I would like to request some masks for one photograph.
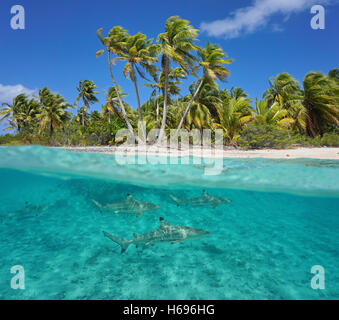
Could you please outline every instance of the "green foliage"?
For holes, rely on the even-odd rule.
[[[262,125],[250,124],[241,132],[241,136],[238,142],[239,146],[243,148],[250,149],[258,149],[267,148],[280,149],[290,147],[295,142],[291,138],[290,134],[287,130],[278,128],[273,125]]]
[[[4,146],[11,145],[16,143],[15,138],[15,136],[11,134],[5,134],[7,135],[0,136],[0,145]]]
[[[322,146],[335,147],[339,147],[339,135],[338,133],[330,132],[326,133],[321,137],[321,144]]]
[[[96,56],[107,53],[109,70],[113,85],[104,92],[106,100],[99,111],[90,112],[90,106],[98,101],[95,82],[88,80],[81,80],[76,88],[77,94],[74,104],[79,103],[78,114],[70,113],[71,107],[60,94],[55,94],[47,88],[40,90],[38,99],[31,99],[24,94],[17,95],[11,103],[3,103],[0,109],[0,122],[5,121],[7,129],[15,130],[16,134],[8,134],[0,137],[0,145],[38,144],[59,146],[104,145],[120,142],[113,140],[117,130],[127,127],[138,143],[146,141],[146,133],[155,128],[161,128],[156,142],[161,142],[165,133],[169,133],[171,129],[184,128],[190,131],[194,129],[222,129],[226,144],[241,146],[245,148],[284,148],[296,146],[339,146],[339,68],[331,69],[327,75],[317,72],[310,72],[304,77],[302,85],[291,75],[285,72],[269,79],[269,88],[263,93],[263,100],[252,100],[242,88],[223,89],[219,87],[219,81],[223,82],[231,74],[225,66],[232,62],[221,47],[208,42],[203,49],[197,45],[198,31],[188,21],[174,15],[166,21],[164,32],[158,35],[156,43],[140,32],[132,36],[123,28],[115,25],[104,38],[99,28],[97,34],[105,49],[96,52]],[[120,61],[124,62],[123,74],[132,80],[138,104],[133,108],[123,100],[127,95],[116,82],[113,72],[113,66]],[[139,93],[139,81],[148,81],[140,86],[151,88],[153,92],[148,100],[141,103]],[[193,75],[197,80],[183,87],[189,90],[186,95],[181,92],[184,79],[191,79]],[[144,118],[147,126],[141,125],[141,139],[136,133],[138,122]]]
[[[228,143],[232,145],[236,145],[240,136],[239,134],[242,129],[252,118],[252,111],[250,105],[251,101],[242,97],[235,98],[231,97],[226,97],[221,104],[216,104],[218,118],[213,126],[216,128],[222,129],[224,133],[224,137],[226,138]]]
[[[91,119],[86,126],[82,126],[76,119],[74,119],[66,124],[63,130],[59,130],[54,134],[52,143],[54,145],[81,146],[91,146],[108,145],[114,143],[114,138],[117,131],[125,127],[125,124],[123,120],[119,118],[112,118],[109,124],[107,117],[101,117],[98,112],[94,111],[91,115]]]
[[[85,136],[85,145],[106,145],[113,144],[115,135],[119,129],[124,128],[124,122],[121,118],[116,118],[112,120],[109,124],[106,119],[100,119],[96,121],[92,121],[83,131],[83,135]]]
[[[30,145],[43,145],[47,146],[51,144],[50,143],[49,137],[42,136],[30,134],[29,133],[23,134],[20,133],[15,135],[11,134],[7,134],[3,136],[0,136],[0,145],[3,146],[11,146]]]
[[[242,132],[239,141],[239,146],[246,149],[255,149],[270,148],[274,149],[291,148],[299,146],[306,147],[319,147],[323,146],[334,147],[339,147],[339,134],[332,132],[325,133],[324,135],[313,138],[285,129],[277,127],[273,125],[259,125],[251,122]]]

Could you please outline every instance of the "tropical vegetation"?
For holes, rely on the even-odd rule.
[[[233,61],[220,46],[208,42],[203,46],[198,45],[198,30],[191,25],[189,21],[173,16],[166,21],[163,33],[159,34],[155,41],[140,32],[131,36],[122,26],[115,26],[104,36],[102,28],[96,32],[102,46],[95,56],[107,56],[107,70],[112,82],[107,88],[100,88],[105,96],[104,104],[100,107],[93,108],[98,102],[99,89],[92,80],[80,80],[74,91],[76,98],[73,106],[59,94],[54,93],[47,87],[40,90],[37,96],[28,97],[24,94],[17,95],[11,103],[3,103],[0,112],[0,120],[9,125],[6,129],[16,132],[0,136],[0,144],[84,145],[105,145],[118,144],[123,141],[114,136],[119,129],[127,129],[138,144],[161,144],[168,136],[171,129],[184,129],[188,132],[197,129],[221,130],[226,145],[234,147],[253,148],[279,148],[299,145],[316,146],[339,146],[339,68],[331,69],[328,74],[312,71],[306,74],[301,84],[286,71],[269,79],[267,89],[260,99],[252,100],[242,88],[227,88],[225,82],[230,75],[229,66]],[[128,94],[135,96],[138,105],[130,106],[126,100],[127,94],[117,82],[118,64],[123,64],[122,74],[133,83],[134,91]],[[140,92],[146,88],[152,92],[146,102],[141,100]],[[157,133],[150,138],[149,133],[154,129],[158,129]],[[184,87],[188,88],[188,92],[184,93]]]

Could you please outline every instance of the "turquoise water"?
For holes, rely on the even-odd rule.
[[[210,164],[207,159],[198,164],[197,159],[187,158],[188,164],[136,164],[122,165],[120,160],[111,155],[73,153],[67,151],[37,147],[0,147],[0,299],[339,299],[339,161],[304,159],[292,160],[244,159],[224,159],[221,174],[205,176],[204,171]],[[132,239],[133,233],[142,234],[158,228],[160,215],[173,225],[196,227],[211,232],[210,236],[181,244],[160,243],[144,248],[132,246],[122,255],[117,245],[102,235],[103,230],[123,238]],[[132,214],[105,212],[101,213],[90,199],[95,199],[103,204],[124,201],[128,192],[136,199],[160,205],[160,209],[143,213],[139,218]],[[179,198],[200,197],[203,188],[210,194],[231,199],[231,203],[215,207],[178,207],[168,195],[172,194]],[[22,265],[25,271],[25,290],[13,290],[10,286],[11,277],[10,268],[15,265]],[[325,268],[325,290],[312,290],[310,283],[313,276],[310,271],[315,264]]]

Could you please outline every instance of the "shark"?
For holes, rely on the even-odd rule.
[[[40,205],[38,205],[30,203],[27,201],[26,200],[25,205],[22,209],[17,210],[14,212],[9,214],[9,216],[17,216],[17,215],[21,216],[28,213],[33,213],[37,216],[39,216],[46,211],[52,206],[48,205],[44,205],[46,206]]]
[[[37,205],[31,204],[27,202],[25,204],[25,210],[24,208],[23,212],[34,212],[36,216],[39,216],[50,208],[50,207],[48,204],[47,206]]]
[[[178,206],[183,205],[190,205],[195,207],[198,206],[211,206],[214,208],[222,204],[230,203],[232,201],[228,199],[221,197],[210,195],[205,191],[207,190],[203,190],[201,197],[184,199],[179,199],[172,195],[169,196],[173,199],[172,200],[176,202]]]
[[[32,204],[27,201],[26,201],[24,207],[15,211],[9,212],[6,217],[7,218],[11,219],[17,217],[20,219],[22,219],[26,217],[30,214],[34,214],[38,217],[39,216],[45,212],[50,208],[53,206],[51,205],[44,205],[46,206]],[[4,217],[0,218],[0,224],[1,224],[5,221]]]
[[[187,240],[199,239],[210,234],[210,232],[200,229],[190,227],[182,226],[176,226],[172,225],[162,217],[160,217],[160,226],[156,230],[140,235],[134,234],[132,239],[129,240],[117,237],[108,233],[103,231],[104,236],[108,238],[117,244],[121,246],[121,253],[124,253],[131,244],[133,244],[137,247],[142,246],[146,247],[150,245],[153,245],[158,242],[170,242],[173,244],[178,242],[182,243]]]
[[[92,200],[93,202],[99,209],[102,213],[103,210],[112,211],[117,214],[122,212],[127,213],[135,213],[138,218],[143,212],[148,211],[156,210],[160,208],[158,205],[146,202],[135,200],[132,195],[128,194],[126,200],[122,202],[114,203],[105,205],[105,206],[101,204],[97,201],[93,199]]]

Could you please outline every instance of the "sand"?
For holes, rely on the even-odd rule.
[[[187,148],[178,149],[162,147],[148,146],[118,146],[120,147],[112,146],[99,146],[97,147],[61,147],[64,149],[75,152],[88,152],[112,154],[141,154],[165,156],[194,156],[210,158],[252,158],[291,159],[302,158],[325,159],[332,159],[339,160],[339,148],[324,147],[316,148],[306,148],[282,149],[271,149],[247,150],[225,147],[223,149],[219,148],[218,149],[201,147]]]

